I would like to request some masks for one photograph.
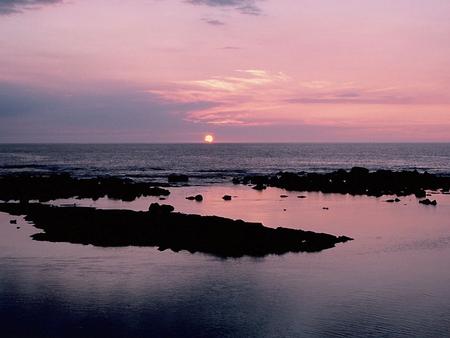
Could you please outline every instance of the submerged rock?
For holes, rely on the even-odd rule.
[[[222,200],[228,201],[232,200],[232,196],[228,195],[224,195],[222,198],[224,199]]]
[[[65,242],[103,246],[156,246],[161,250],[170,249],[176,252],[183,250],[191,252],[201,252],[216,255],[221,257],[260,256],[271,254],[283,254],[289,252],[314,252],[334,247],[338,243],[343,243],[352,239],[345,236],[335,236],[323,233],[283,228],[268,228],[259,223],[254,223],[214,216],[191,215],[173,212],[173,207],[155,203],[151,205],[148,212],[125,210],[102,210],[85,207],[58,207],[35,203],[24,205],[16,203],[0,203],[0,210],[15,215],[26,215],[25,220],[33,222],[35,227],[44,231],[31,237],[36,240],[56,242]]]

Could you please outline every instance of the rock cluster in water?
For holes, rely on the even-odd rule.
[[[450,191],[450,177],[439,176],[427,173],[420,173],[417,171],[402,171],[380,170],[370,172],[367,168],[355,167],[348,171],[343,169],[328,173],[303,173],[281,172],[275,175],[260,175],[246,176],[242,178],[234,178],[232,183],[239,184],[253,185],[255,190],[263,190],[268,186],[281,188],[292,191],[302,191],[345,194],[374,196],[391,195],[404,196],[413,194],[419,198],[424,198],[426,195],[425,189],[440,190],[444,193]]]
[[[142,196],[168,196],[170,191],[149,183],[139,182],[135,182],[129,179],[108,177],[90,178],[74,178],[67,174],[34,175],[26,174],[10,175],[0,176],[0,200],[7,201],[13,200],[22,201],[36,200],[44,202],[56,199],[70,198],[74,197],[79,198],[90,198],[94,200],[104,197],[126,201],[131,201]]]
[[[426,199],[424,200],[420,200],[419,202],[420,204],[429,205],[435,206],[437,205],[437,201],[435,200]]]
[[[201,252],[216,255],[221,257],[260,256],[271,254],[283,254],[289,252],[314,252],[334,247],[338,243],[343,243],[352,239],[348,237],[283,228],[271,228],[265,227],[260,223],[253,223],[214,216],[191,215],[174,212],[172,206],[155,203],[150,206],[148,212],[139,212],[128,210],[102,210],[85,207],[59,207],[35,203],[0,203],[0,210],[15,215],[26,215],[26,220],[31,222],[44,232],[31,236],[36,240],[88,244],[99,246],[156,246],[161,250],[170,249],[176,252],[183,250],[191,252]]]

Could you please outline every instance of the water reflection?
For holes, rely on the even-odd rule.
[[[281,200],[279,189],[269,189],[262,193],[243,187],[195,187],[174,189],[167,202],[176,206],[179,211],[204,214],[213,214],[252,221],[260,221],[269,226],[288,226],[348,235],[357,240],[317,254],[289,254],[258,259],[247,258],[223,260],[200,254],[160,252],[153,248],[100,248],[62,243],[33,242],[28,236],[37,231],[18,217],[18,229],[9,223],[11,216],[0,213],[0,316],[3,327],[2,336],[140,336],[237,336],[414,336],[426,337],[448,336],[450,332],[450,272],[447,265],[450,260],[450,197],[436,194],[439,205],[435,208],[419,205],[414,198],[404,198],[401,204],[384,203],[384,199],[335,195],[308,194],[306,199],[297,199],[297,194],[288,193],[289,197]],[[106,200],[76,202],[101,207],[125,207],[144,211],[154,199],[148,198],[129,203]],[[206,198],[201,204],[183,199],[194,193],[202,193]],[[226,193],[237,197],[228,203],[220,198]]]

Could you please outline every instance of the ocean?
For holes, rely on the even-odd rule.
[[[421,205],[414,196],[401,197],[400,203],[385,203],[388,196],[374,197],[316,193],[301,193],[307,198],[297,199],[298,193],[269,187],[263,192],[229,182],[232,176],[250,173],[269,173],[284,170],[326,171],[358,165],[370,168],[411,169],[446,174],[450,173],[450,144],[199,144],[159,145],[0,145],[0,164],[2,173],[25,171],[48,172],[69,172],[78,176],[117,175],[128,177],[166,181],[166,174],[173,172],[185,173],[193,177],[191,186],[170,187],[171,194],[164,203],[173,205],[177,211],[204,215],[215,215],[258,222],[270,227],[284,227],[351,236],[354,240],[317,253],[293,253],[255,258],[250,257],[223,259],[200,253],[162,251],[149,247],[128,247],[106,248],[85,245],[33,241],[29,236],[39,231],[23,218],[0,213],[0,321],[3,337],[340,337],[450,337],[450,195],[429,192],[438,203],[436,207]],[[98,200],[82,199],[55,200],[49,203],[148,211],[149,203],[162,202],[156,197],[143,197],[130,202],[102,198]],[[188,201],[184,197],[199,193],[204,196],[203,202]],[[233,201],[223,201],[223,194],[233,195]]]
[[[362,166],[372,169],[416,170],[447,175],[450,175],[450,143],[438,144],[434,143],[414,144],[353,144],[348,143],[332,144],[293,143],[288,144],[219,144],[47,144],[34,145],[24,144],[0,144],[0,173],[11,172],[68,172],[77,176],[88,176],[109,175],[159,181],[165,181],[169,173],[185,173],[192,178],[191,183],[204,184],[228,182],[232,177],[248,174],[268,174],[280,171],[293,171],[324,172],[343,168],[348,169],[354,166]]]

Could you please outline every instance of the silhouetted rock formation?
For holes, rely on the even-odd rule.
[[[176,252],[183,250],[191,252],[201,252],[224,257],[239,257],[244,255],[257,256],[264,256],[270,254],[283,254],[289,252],[314,252],[333,247],[338,243],[342,243],[352,239],[344,236],[337,237],[329,234],[283,228],[268,228],[259,223],[252,223],[213,216],[190,215],[172,212],[173,208],[166,205],[152,204],[147,212],[139,212],[127,210],[104,210],[82,207],[58,207],[34,203],[27,204],[13,203],[0,203],[0,210],[15,215],[26,215],[26,220],[33,222],[35,226],[44,231],[31,237],[36,240],[88,244],[100,246],[156,246],[161,250],[170,249]]]
[[[426,199],[424,200],[420,200],[419,203],[426,205],[431,205],[435,206],[437,205],[437,201],[435,200],[431,201],[430,199]]]
[[[232,200],[232,196],[228,195],[225,195],[221,198],[223,198],[223,200],[227,201],[231,201]]]
[[[189,181],[189,177],[187,175],[181,174],[170,174],[168,177],[168,182],[171,183],[185,183]]]
[[[70,198],[74,197],[79,198],[91,198],[94,200],[104,197],[126,201],[130,201],[142,196],[167,196],[171,192],[162,188],[153,186],[149,183],[135,182],[129,179],[104,177],[79,179],[66,174],[36,175],[22,175],[6,175],[0,177],[0,200],[6,201],[15,200],[25,202],[32,200],[38,200],[42,202],[49,201],[55,199]]]
[[[372,172],[365,168],[355,167],[348,171],[342,169],[329,173],[301,173],[281,172],[275,175],[261,176],[247,176],[243,178],[234,178],[232,183],[251,184],[255,184],[254,189],[262,190],[267,186],[277,187],[292,191],[302,191],[330,193],[337,193],[357,195],[367,195],[372,196],[393,195],[404,196],[413,194],[419,198],[426,197],[425,189],[429,189],[447,191],[450,187],[450,177],[444,177],[426,173],[420,173],[417,171],[403,171],[379,170]]]
[[[194,196],[189,196],[185,198],[188,200],[194,200],[198,202],[204,201],[203,200],[203,196],[200,194],[198,194]]]
[[[386,202],[391,203],[397,203],[401,201],[399,198],[394,198],[396,199],[390,199],[386,200]]]

